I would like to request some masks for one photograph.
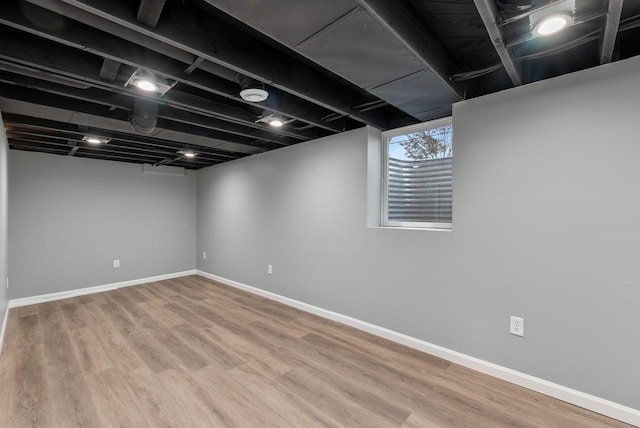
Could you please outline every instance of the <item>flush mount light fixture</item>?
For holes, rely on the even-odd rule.
[[[182,151],[178,151],[177,153],[187,158],[193,158],[197,156],[197,153],[187,150],[180,150]]]
[[[282,117],[274,113],[265,112],[262,117],[260,117],[255,123],[266,123],[272,127],[279,128],[292,121],[294,119],[286,120]]]
[[[563,0],[550,3],[538,0],[531,3],[537,9],[529,15],[529,22],[533,37],[546,37],[557,33],[569,27],[574,24],[575,8],[575,0]]]
[[[551,35],[557,33],[562,30],[569,26],[572,20],[570,16],[563,14],[555,15],[548,16],[543,19],[534,26],[533,32],[534,36],[539,37],[543,37]]]
[[[150,92],[154,92],[158,90],[158,85],[153,81],[149,79],[142,78],[135,81],[134,85],[138,88],[144,91]]]
[[[106,144],[111,140],[108,138],[100,137],[91,135],[85,135],[82,139],[82,141],[91,144]]]
[[[285,124],[284,120],[281,119],[277,117],[272,117],[268,122],[270,126],[277,127],[281,127]]]
[[[129,78],[125,84],[125,87],[132,86],[140,90],[150,94],[154,94],[163,95],[174,86],[176,82],[161,78],[150,72],[145,71],[141,69],[137,69]]]

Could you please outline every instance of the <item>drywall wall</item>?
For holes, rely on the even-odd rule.
[[[187,172],[186,176],[143,174],[141,165],[17,151],[11,151],[9,183],[11,298],[19,298],[119,282],[195,269],[195,172]],[[113,268],[113,259],[120,259],[120,268]]]
[[[367,201],[368,158],[377,159],[379,154],[367,152],[371,130],[363,129],[251,157],[198,171],[198,269],[350,316],[634,408],[640,408],[640,371],[635,370],[640,349],[637,333],[640,323],[638,279],[640,275],[640,190],[640,155],[638,109],[640,102],[640,57],[463,102],[454,106],[454,215],[452,232],[367,228]],[[508,334],[509,315],[525,317],[525,338]],[[267,264],[273,264],[273,275],[267,275]]]
[[[5,314],[8,308],[8,290],[6,286],[7,279],[9,275],[8,270],[8,150],[7,139],[2,117],[0,112],[0,329],[5,318]],[[2,341],[2,337],[0,337],[0,345]]]

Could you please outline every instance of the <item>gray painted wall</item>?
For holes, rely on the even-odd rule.
[[[143,173],[140,165],[16,151],[10,151],[10,253],[11,276],[10,295],[12,299],[106,284],[195,269],[196,174],[192,171],[185,176],[168,176]],[[113,259],[120,259],[121,268],[113,268]]]
[[[367,205],[375,208],[375,192],[367,192],[367,158],[376,159],[379,154],[367,152],[369,130],[362,129],[198,171],[198,269],[332,310],[628,406],[640,409],[639,341],[640,215],[640,156],[638,108],[640,104],[640,57],[460,103],[454,107],[454,231],[446,232],[367,228]],[[525,317],[525,338],[519,338],[508,334],[509,315]],[[273,264],[273,275],[267,275],[267,264]]]
[[[8,148],[6,134],[1,114],[0,115],[0,329],[5,316],[8,304],[8,290],[6,287],[6,282],[9,275],[8,270]]]

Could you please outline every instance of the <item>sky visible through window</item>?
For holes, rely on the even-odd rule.
[[[401,160],[420,160],[444,158],[452,156],[452,126],[445,126],[396,136],[391,138],[388,142],[388,152],[389,158]]]

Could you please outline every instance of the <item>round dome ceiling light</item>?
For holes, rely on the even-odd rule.
[[[240,96],[245,100],[249,102],[255,102],[253,103],[265,101],[268,97],[269,93],[266,90],[258,88],[246,88],[240,92]]]
[[[541,20],[534,26],[533,32],[534,36],[539,37],[545,37],[557,33],[562,30],[566,28],[571,21],[571,17],[567,15],[563,14],[557,15],[551,15]]]

